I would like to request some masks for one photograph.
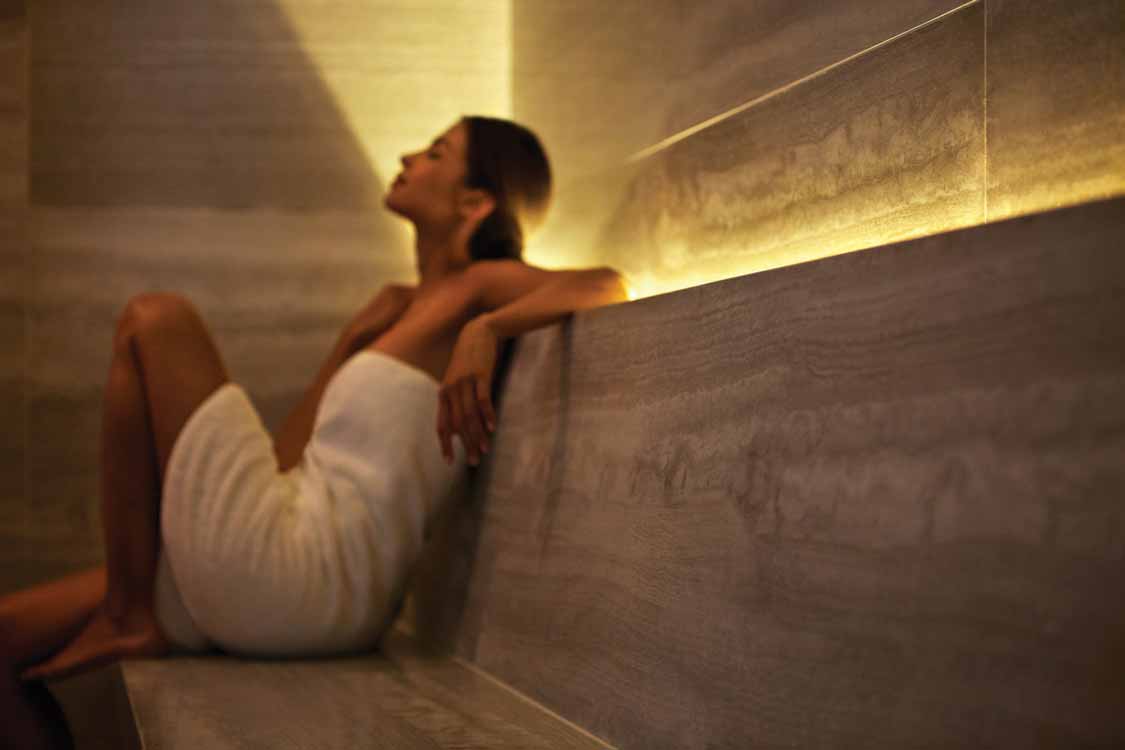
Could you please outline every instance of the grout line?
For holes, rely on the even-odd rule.
[[[989,207],[988,203],[990,187],[989,178],[989,158],[988,135],[989,126],[988,117],[988,11],[987,0],[982,0],[983,6],[983,72],[983,141],[984,155],[983,220],[986,224],[989,220]]]
[[[982,2],[985,0],[970,0],[960,5],[896,35],[800,78],[697,124],[689,127],[627,157],[624,163],[630,163],[641,160],[673,145],[701,131],[800,85],[819,77],[838,67],[889,44],[907,35],[920,30],[968,7]]]
[[[533,699],[472,663],[453,654],[452,659],[479,676],[491,682],[542,712],[573,729],[608,750],[616,750],[616,748],[587,730],[539,703]]]

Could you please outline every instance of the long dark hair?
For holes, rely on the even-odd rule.
[[[496,204],[494,209],[479,225],[470,239],[469,251],[472,261],[490,259],[522,259],[526,229],[533,229],[541,222],[549,203],[551,194],[551,170],[546,153],[538,137],[526,127],[508,120],[478,116],[464,116],[467,132],[467,171],[465,181],[468,186],[485,190],[494,197]]]

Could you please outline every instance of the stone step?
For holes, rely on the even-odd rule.
[[[402,750],[439,748],[482,749],[566,748],[600,750],[610,747],[461,660],[428,653],[406,632],[391,630],[381,651],[356,657],[285,660],[249,660],[222,655],[190,656],[124,662],[120,667],[143,750],[308,749],[321,750],[371,748]]]

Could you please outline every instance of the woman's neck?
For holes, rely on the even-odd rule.
[[[456,233],[425,233],[419,230],[416,235],[415,249],[416,265],[419,275],[419,289],[431,287],[446,277],[462,271],[470,265],[471,261],[467,247],[467,242]]]

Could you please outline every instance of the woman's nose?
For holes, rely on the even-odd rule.
[[[404,168],[408,168],[411,156],[406,154],[405,154],[400,157],[400,160]]]

